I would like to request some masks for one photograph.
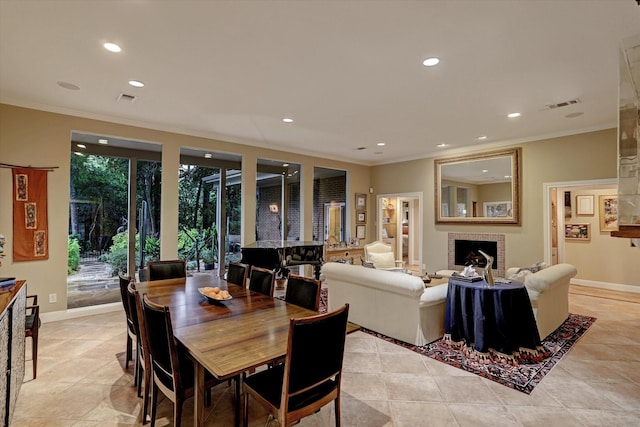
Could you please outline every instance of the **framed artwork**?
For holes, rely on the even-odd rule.
[[[358,210],[360,211],[356,211],[356,224],[366,224],[366,211],[362,210]]]
[[[565,240],[584,241],[590,241],[590,224],[587,223],[583,224],[565,224]]]
[[[617,195],[601,195],[599,198],[599,215],[600,231],[614,231],[618,230],[618,226]]]
[[[365,239],[366,237],[366,226],[364,225],[357,225],[356,228],[356,238],[361,239]]]
[[[361,210],[366,209],[366,194],[360,193],[356,193],[355,196],[355,206],[357,210]]]
[[[571,203],[571,192],[569,191],[565,191],[564,194],[564,217],[567,218],[571,218],[572,214]]]
[[[499,202],[483,202],[484,217],[510,217],[513,215],[512,208],[512,201],[501,201]]]
[[[577,195],[576,198],[576,215],[594,215],[595,211],[594,210],[594,195]]]

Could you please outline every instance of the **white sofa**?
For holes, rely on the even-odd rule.
[[[346,303],[350,304],[349,321],[366,328],[405,342],[417,345],[423,345],[441,338],[444,334],[444,327],[447,284],[426,288],[421,278],[406,273],[374,269],[356,265],[329,262],[322,266],[323,285],[328,288],[328,309],[333,310]]]
[[[567,318],[569,313],[568,308],[568,295],[570,279],[577,274],[577,270],[573,265],[567,264],[557,264],[527,275],[522,279],[514,279],[524,283],[530,298],[539,333],[541,340],[545,338],[562,324]],[[509,278],[518,272],[519,268],[509,268],[506,273],[506,277]]]

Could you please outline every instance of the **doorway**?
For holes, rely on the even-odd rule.
[[[422,256],[423,216],[422,193],[395,193],[377,195],[377,239],[392,246],[396,259],[403,259],[406,268],[421,275],[423,274]]]
[[[324,240],[326,241],[331,237],[338,242],[344,241],[344,213],[345,203],[325,203],[324,208],[325,225]]]

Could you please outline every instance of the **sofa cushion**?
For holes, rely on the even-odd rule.
[[[370,253],[370,259],[374,265],[377,269],[388,268],[395,268],[395,258],[393,252],[386,252],[384,253]]]

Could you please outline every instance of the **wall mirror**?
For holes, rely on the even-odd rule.
[[[474,154],[435,160],[435,211],[436,223],[453,223],[466,224],[471,223],[494,224],[520,224],[520,148]]]

